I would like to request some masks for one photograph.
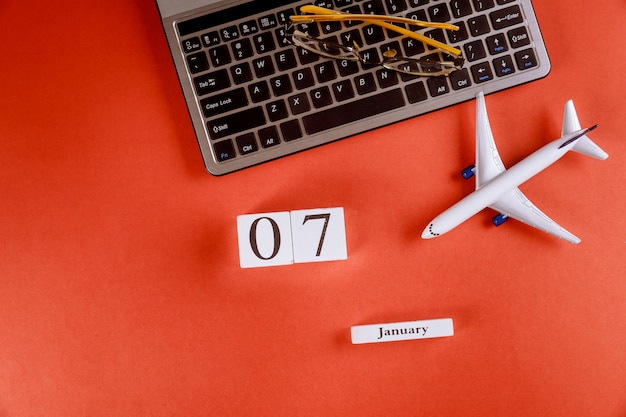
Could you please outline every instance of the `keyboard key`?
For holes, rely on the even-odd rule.
[[[497,77],[501,77],[515,73],[515,68],[511,56],[507,55],[506,56],[493,60],[493,64]]]
[[[232,59],[227,45],[221,45],[214,48],[210,49],[208,53],[211,60],[213,66],[217,67],[229,64]]]
[[[258,54],[263,54],[272,51],[276,49],[276,45],[273,36],[271,32],[264,32],[254,36],[254,43]]]
[[[428,97],[424,83],[421,81],[414,83],[407,86],[405,88],[409,102],[412,104],[426,100]]]
[[[233,54],[236,60],[240,60],[245,59],[251,57],[254,53],[250,40],[246,38],[236,41],[231,44]]]
[[[476,40],[465,45],[464,48],[465,53],[464,55],[468,61],[472,62],[477,60],[484,59],[487,55],[484,47],[482,41]]]
[[[527,29],[525,26],[510,30],[507,34],[510,43],[513,48],[517,48],[531,44],[530,43],[530,38],[527,31]]]
[[[385,92],[344,104],[308,115],[303,118],[303,122],[305,130],[310,135],[351,123],[376,115],[405,106],[405,101],[400,89],[394,89]]]
[[[450,88],[447,81],[447,77],[432,77],[427,79],[427,83],[429,91],[432,97],[437,97],[446,94],[450,92]]]
[[[522,23],[524,20],[519,6],[516,5],[500,10],[490,13],[490,18],[493,26],[495,30],[498,30]]]
[[[428,12],[431,22],[439,22],[441,23],[450,21],[451,19],[450,13],[445,3],[442,3],[428,8]]]
[[[239,32],[237,26],[232,25],[228,27],[221,30],[221,36],[223,41],[225,42],[229,42],[235,40],[239,38]]]
[[[267,104],[266,107],[267,113],[271,122],[275,122],[287,118],[289,114],[284,100],[279,100]]]
[[[469,19],[468,22],[469,30],[470,34],[476,37],[490,32],[490,28],[488,20],[486,16],[482,15],[474,18]]]
[[[405,37],[402,40],[402,44],[404,52],[406,57],[410,57],[421,54],[425,52],[425,48],[423,43],[411,38]]]
[[[252,72],[249,64],[247,63],[238,64],[230,68],[231,75],[235,84],[241,84],[252,80],[253,78]]]
[[[507,44],[505,35],[501,33],[495,35],[487,37],[486,40],[488,50],[491,55],[496,55],[500,53],[504,52],[508,50],[508,46]]]
[[[469,34],[465,22],[462,21],[454,23],[459,27],[459,31],[446,31],[451,44],[457,44],[465,41],[469,39]]]
[[[262,107],[255,107],[209,121],[207,125],[211,138],[215,140],[229,136],[264,125],[266,123],[266,119]]]
[[[276,16],[272,14],[259,18],[259,23],[261,30],[265,30],[273,28],[277,26],[278,22]]]
[[[362,39],[360,31],[358,29],[354,29],[340,34],[340,43],[343,45],[351,46],[355,43],[360,46],[364,45],[363,39]]]
[[[359,68],[359,64],[355,61],[345,60],[341,60],[336,62],[339,70],[339,74],[344,77],[346,77],[357,73],[361,70]]]
[[[339,8],[350,6],[355,0],[335,0],[336,7],[340,7]]]
[[[517,65],[520,70],[524,70],[532,68],[537,66],[538,62],[535,54],[533,49],[526,49],[515,54],[515,58],[517,63]]]
[[[481,12],[485,10],[493,8],[495,5],[493,0],[473,0],[475,10],[478,12]]]
[[[350,80],[343,80],[332,85],[332,90],[336,100],[338,102],[344,101],[353,98],[355,95],[355,93]]]
[[[467,87],[471,86],[472,84],[470,77],[469,72],[467,68],[463,68],[461,71],[457,71],[450,75],[450,81],[451,85],[454,90],[460,90]]]
[[[203,45],[206,47],[210,47],[219,44],[221,41],[220,37],[219,32],[215,31],[211,31],[211,32],[205,34],[201,37]]]
[[[319,64],[315,65],[314,70],[318,83],[325,83],[333,80],[337,78],[337,73],[335,69],[334,61],[326,61]]]
[[[493,73],[490,66],[488,62],[482,62],[471,67],[472,76],[474,80],[477,84],[492,80],[493,78]]]
[[[390,14],[397,14],[403,12],[407,10],[407,5],[406,0],[386,0],[387,8]]]
[[[216,92],[223,89],[230,87],[231,83],[226,69],[222,69],[194,78],[194,83],[196,90],[197,95],[200,96]]]
[[[243,135],[236,138],[236,141],[239,152],[242,156],[248,154],[258,151],[258,146],[255,135],[254,133],[248,133]]]
[[[196,51],[201,49],[202,45],[200,44],[200,40],[198,37],[194,37],[186,40],[182,42],[182,46],[183,52],[188,53]]]
[[[252,20],[243,23],[239,25],[239,30],[242,36],[247,36],[252,35],[258,33],[259,29],[259,27],[256,21]]]
[[[446,43],[444,32],[442,29],[436,29],[425,32],[424,34],[431,39],[438,41],[442,43]],[[428,44],[428,49],[431,50],[438,49],[434,47],[429,45]]]
[[[232,159],[236,157],[235,149],[231,140],[227,140],[215,144],[214,147],[216,158],[219,162],[223,162],[227,160]]]
[[[292,115],[296,115],[307,112],[311,109],[311,106],[306,93],[301,93],[294,96],[290,97],[288,100],[290,107]]]
[[[256,103],[267,100],[271,97],[270,90],[268,85],[266,81],[261,81],[250,85],[248,88],[252,101],[252,102]]]
[[[317,54],[309,51],[303,48],[297,48],[297,54],[301,65],[306,65],[317,61],[322,58]]]
[[[384,15],[387,13],[386,12],[383,5],[382,0],[370,0],[363,3],[363,12],[366,14],[371,14]]]
[[[288,74],[283,74],[279,76],[271,79],[270,83],[274,96],[280,96],[288,94],[292,92],[293,90],[290,79]]]
[[[378,81],[379,87],[385,89],[397,85],[399,82],[398,72],[386,69],[381,69],[376,72],[376,76]]]
[[[267,148],[278,145],[281,142],[279,137],[277,128],[274,126],[270,126],[259,131],[259,140],[263,148]]]
[[[277,67],[280,71],[286,71],[297,67],[297,62],[295,57],[295,53],[292,47],[286,50],[278,52],[274,55]]]
[[[381,42],[385,40],[386,36],[384,31],[381,27],[373,25],[369,25],[363,28],[363,38],[365,45],[369,45]],[[364,45],[359,45],[362,46]]]
[[[406,17],[410,19],[422,21],[428,21],[428,17],[426,11],[422,9],[408,13]],[[416,31],[421,30],[421,26],[412,26],[408,28],[411,30]],[[429,0],[425,0],[427,4]]]
[[[252,64],[257,78],[262,78],[266,77],[275,73],[275,68],[272,60],[270,56],[266,56],[253,60]]]
[[[283,25],[285,25],[289,23],[289,17],[296,14],[295,10],[291,9],[289,9],[278,12],[277,15],[278,24]]]
[[[250,153],[255,152],[259,150],[259,145],[257,145],[256,138],[253,133],[247,133],[244,135],[242,135],[236,138],[235,141],[237,144],[237,148],[241,155],[246,155]]]
[[[248,104],[248,97],[244,88],[238,88],[238,89],[219,94],[202,100],[200,103],[205,117],[208,118],[233,110],[244,107]]]
[[[314,77],[312,71],[308,68],[303,68],[303,69],[296,71],[292,74],[292,78],[294,82],[296,89],[301,90],[313,86],[315,83]]]
[[[325,86],[318,88],[311,91],[311,101],[313,105],[316,109],[320,108],[325,107],[332,104],[333,102],[331,94],[329,88]]]
[[[333,7],[332,1],[330,0],[316,0],[315,3],[316,6],[322,8],[332,9]]]
[[[341,22],[324,22],[320,24],[321,31],[322,29],[323,34],[328,34],[340,31],[342,29],[342,25]]]
[[[303,135],[302,130],[300,124],[298,120],[292,120],[285,122],[280,125],[280,129],[284,140],[289,141],[295,140],[301,138]]]
[[[469,0],[453,0],[450,4],[452,11],[453,16],[458,19],[471,14],[472,12],[472,8]]]
[[[193,74],[199,73],[209,69],[209,65],[208,60],[204,52],[200,52],[187,56],[187,61],[190,72]]]
[[[374,76],[370,73],[366,73],[361,75],[360,75],[355,78],[355,83],[356,89],[359,95],[364,95],[376,91],[376,85],[374,80]]]

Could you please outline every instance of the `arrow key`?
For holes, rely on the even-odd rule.
[[[471,67],[472,76],[474,80],[477,84],[486,82],[491,80],[494,78],[492,70],[488,62],[482,62],[478,64]]]
[[[532,68],[537,66],[538,62],[535,54],[533,49],[526,49],[515,54],[515,58],[517,63],[517,65],[520,70],[524,70]]]
[[[515,73],[515,70],[512,58],[508,55],[504,56],[505,57],[498,58],[493,61],[493,65],[497,76],[501,77]]]
[[[499,54],[508,50],[508,46],[507,44],[505,35],[501,33],[495,35],[487,37],[486,41],[487,43],[488,49],[491,55],[495,55]]]

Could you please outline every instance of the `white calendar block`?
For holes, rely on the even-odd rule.
[[[242,215],[237,217],[238,238],[240,257],[240,264],[242,268],[247,268],[268,266],[287,265],[293,263],[293,256],[290,212],[276,212],[272,213]]]
[[[333,208],[302,210],[291,211],[291,229],[292,233],[294,262],[296,263],[330,261],[347,259],[347,250],[343,207]]]

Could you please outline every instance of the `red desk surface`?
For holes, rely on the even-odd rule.
[[[626,416],[626,168],[625,111],[626,72],[624,24],[626,4],[621,0],[534,1],[554,68],[546,79],[486,97],[492,125],[503,160],[510,165],[559,135],[564,101],[574,99],[582,125],[600,124],[592,137],[611,157],[601,162],[573,152],[520,188],[556,221],[583,239],[576,246],[515,222],[495,230],[486,210],[439,240],[423,241],[419,234],[430,219],[471,191],[474,183],[459,181],[457,172],[474,160],[474,102],[470,102],[217,179],[205,173],[153,1],[62,2],[9,0],[0,3],[0,325],[0,416],[141,416]],[[236,232],[237,214],[344,206],[349,259],[345,261],[242,270],[239,266]],[[350,344],[350,325],[453,317],[456,334],[451,338],[367,345]]]

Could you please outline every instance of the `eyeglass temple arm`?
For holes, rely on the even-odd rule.
[[[337,20],[341,21],[346,20],[361,20],[367,23],[373,24],[401,34],[408,37],[412,38],[456,56],[460,56],[462,51],[451,46],[415,32],[410,31],[392,24],[388,21],[400,22],[419,26],[443,28],[453,30],[458,30],[459,28],[453,25],[432,23],[428,22],[414,21],[411,19],[397,18],[389,16],[365,15],[354,15],[311,5],[305,5],[300,8],[300,11],[306,13],[315,13],[322,16],[308,16],[304,15],[292,16],[290,18],[294,23],[300,21],[320,21]]]
[[[447,23],[431,22],[413,19],[394,16],[388,16],[369,14],[353,14],[329,9],[311,5],[303,5],[299,10],[304,13],[312,13],[320,16],[302,15],[291,16],[292,21],[304,21],[317,20],[321,21],[328,20],[360,20],[367,19],[373,21],[383,21],[400,23],[404,23],[409,25],[450,30],[459,30],[458,26]]]

